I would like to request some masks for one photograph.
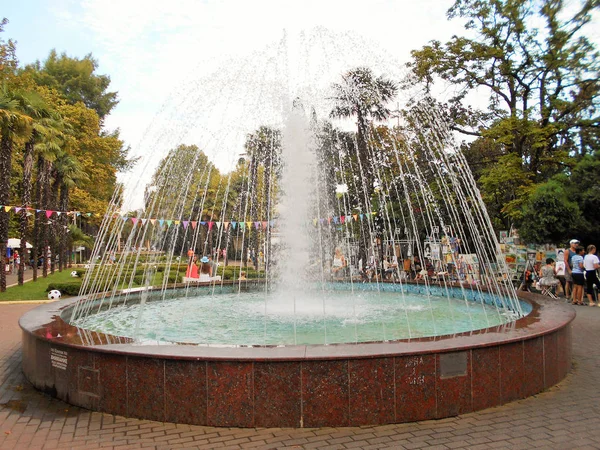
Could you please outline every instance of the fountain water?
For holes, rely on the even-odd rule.
[[[60,311],[61,336],[46,329],[45,342],[24,355],[28,362],[40,352],[71,346],[75,368],[93,380],[74,397],[68,385],[57,394],[89,408],[148,418],[227,426],[312,426],[394,422],[452,415],[538,391],[566,374],[566,364],[556,364],[560,371],[513,393],[476,405],[479,372],[491,379],[513,368],[501,362],[497,371],[488,362],[512,356],[514,340],[521,340],[521,372],[528,371],[524,355],[534,355],[540,343],[554,348],[556,358],[568,357],[568,320],[548,333],[548,321],[529,303],[519,300],[499,253],[498,244],[474,180],[444,118],[425,98],[408,101],[396,127],[365,123],[368,116],[385,116],[387,97],[368,90],[375,86],[386,87],[384,79],[375,79],[366,89],[350,75],[342,44],[330,49],[331,35],[319,30],[304,40],[306,55],[316,48],[327,55],[334,71],[342,60],[345,66],[334,75],[320,63],[314,72],[308,64],[292,78],[286,50],[287,38],[271,52],[221,71],[223,76],[181,97],[171,113],[165,108],[165,128],[151,130],[147,141],[157,142],[147,161],[163,158],[145,190],[138,174],[136,187],[125,192],[145,191],[144,207],[129,215],[123,213],[132,203],[119,192],[105,217],[80,297]],[[163,407],[114,404],[119,394],[133,395],[138,389],[160,389],[141,372],[149,367],[163,380]],[[205,284],[188,277],[193,253],[211,257],[220,267]],[[174,384],[182,372],[187,385],[199,382],[200,402],[187,405]],[[454,406],[442,393],[450,378],[470,394]],[[223,154],[234,161],[243,148],[246,153],[235,169],[222,176],[214,162]],[[337,246],[345,255],[345,274],[332,277],[333,252]],[[325,120],[332,116],[356,115],[359,128],[356,134],[344,130],[344,122]],[[180,145],[188,129],[199,128],[203,148]],[[47,383],[48,377],[25,363],[25,372],[36,385]],[[423,409],[403,409],[404,402],[421,391]],[[109,393],[107,386],[117,382],[127,372],[127,385]],[[369,50],[360,55],[377,69],[377,53]],[[190,414],[182,419],[166,405],[177,405]],[[289,88],[302,72],[306,84]],[[371,69],[359,68],[353,75],[368,76]],[[223,268],[226,261],[236,259],[238,265]],[[39,338],[33,333],[23,338],[32,342]],[[376,402],[371,411],[360,402]],[[252,280],[239,275],[253,270]],[[543,364],[555,362],[551,352]],[[117,376],[107,364],[117,364]],[[330,88],[345,73],[344,81]]]

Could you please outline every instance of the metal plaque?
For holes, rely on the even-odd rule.
[[[441,378],[448,378],[467,375],[467,354],[466,350],[461,352],[457,352],[440,354],[440,368]]]

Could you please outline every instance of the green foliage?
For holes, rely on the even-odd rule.
[[[46,293],[52,290],[56,290],[60,291],[62,295],[77,296],[79,293],[81,286],[82,282],[72,282],[68,283],[52,283],[47,286]]]
[[[598,50],[586,35],[593,13],[600,10],[600,2],[593,0],[570,2],[551,0],[534,1],[490,0],[456,0],[448,12],[449,19],[463,19],[468,32],[463,36],[455,36],[447,42],[432,41],[421,49],[412,52],[413,58],[409,65],[412,71],[410,82],[422,81],[427,92],[436,82],[450,84],[455,95],[443,107],[453,130],[480,138],[464,147],[471,147],[466,153],[470,164],[490,164],[486,170],[475,165],[475,172],[491,216],[497,226],[504,228],[522,221],[528,212],[520,209],[530,201],[539,202],[539,189],[532,189],[533,184],[542,185],[555,176],[570,175],[581,159],[597,150],[600,139],[600,116],[596,113],[600,97],[600,62]],[[554,179],[563,185],[563,189],[570,192],[568,198],[576,203],[579,210],[583,211],[585,198],[570,188],[568,177]],[[469,104],[468,95],[476,90],[479,95],[487,93],[488,108],[473,109]],[[597,229],[600,224],[592,212],[593,220],[584,226]],[[561,199],[555,189],[544,193]],[[532,233],[536,240],[542,239],[541,233]],[[582,219],[585,224],[588,215],[586,211]],[[595,192],[586,194],[595,199]]]
[[[576,233],[576,229],[582,222],[582,215],[577,203],[570,199],[564,185],[554,179],[538,186],[533,192],[524,206],[522,217],[519,223],[519,231],[520,237],[529,243],[542,244],[560,243],[565,241],[565,236]]]
[[[97,75],[98,62],[89,54],[82,59],[68,57],[64,52],[60,56],[53,49],[46,60],[42,64],[39,60],[34,64],[26,66],[25,70],[31,73],[38,84],[61,92],[72,105],[81,102],[87,107],[95,111],[101,120],[117,105],[118,101],[117,92],[107,92],[110,82],[110,77],[106,75]]]

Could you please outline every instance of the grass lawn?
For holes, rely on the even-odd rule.
[[[67,283],[75,281],[70,275],[71,270],[63,270],[63,272],[56,272],[46,278],[40,277],[35,281],[30,281],[25,283],[21,286],[8,287],[5,293],[0,293],[0,302],[5,301],[30,300],[47,300],[47,294],[46,289],[50,283]]]

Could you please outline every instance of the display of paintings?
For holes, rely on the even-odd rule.
[[[501,243],[506,243],[509,236],[509,232],[507,231],[500,231],[499,234],[499,239]]]
[[[507,264],[512,265],[510,264],[514,265],[517,261],[517,257],[516,254],[512,253],[508,253],[506,254],[505,255],[505,260]]]

